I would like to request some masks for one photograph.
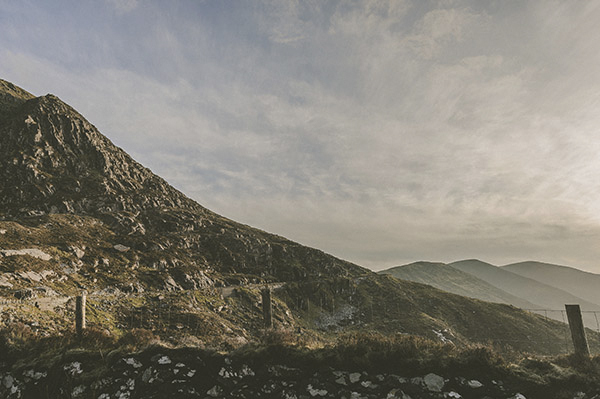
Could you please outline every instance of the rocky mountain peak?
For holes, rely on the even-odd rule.
[[[17,107],[24,102],[35,97],[30,93],[11,83],[7,81],[0,79],[0,117],[5,113]]]
[[[0,219],[18,221],[25,217],[42,219],[48,215],[63,214],[90,217],[103,223],[118,237],[117,248],[130,248],[131,262],[143,262],[153,266],[161,264],[192,275],[199,269],[217,269],[231,273],[244,273],[288,279],[299,279],[311,274],[317,276],[323,273],[339,275],[363,274],[363,269],[323,253],[219,216],[190,199],[136,161],[102,134],[78,112],[54,95],[35,97],[6,82],[7,93],[14,93],[15,100],[9,111],[0,116],[0,200],[3,205],[0,209]]]
[[[115,145],[74,109],[52,94],[35,98],[18,97],[25,101],[14,106],[0,121],[0,162],[2,177],[0,184],[0,198],[5,205],[4,210],[8,215],[52,213],[73,213],[90,214],[125,211],[133,212],[156,207],[181,207],[199,210],[199,206],[169,185],[163,180],[135,161],[126,153]],[[19,93],[18,88],[10,91]]]

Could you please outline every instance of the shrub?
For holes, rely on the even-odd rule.
[[[27,324],[16,322],[8,325],[0,331],[0,351],[3,353],[12,353],[27,349],[29,347],[35,344],[38,339],[38,337]]]
[[[81,345],[87,348],[91,348],[95,349],[104,348],[114,346],[116,339],[108,330],[94,327],[89,327],[84,330],[80,342]]]
[[[455,347],[450,344],[444,344],[421,337],[400,334],[392,335],[383,335],[379,333],[372,333],[358,332],[360,333],[346,334],[342,335],[332,349],[334,352],[338,362],[342,365],[372,369],[395,369],[399,367],[412,368],[429,363],[436,359],[447,357],[455,351]]]
[[[118,341],[119,345],[127,347],[128,349],[137,350],[147,346],[158,342],[159,338],[153,334],[150,330],[138,328],[140,329],[133,329],[124,334]]]
[[[296,344],[297,340],[296,336],[291,329],[270,328],[272,329],[268,329],[262,330],[258,337],[261,344],[267,346],[288,346]]]

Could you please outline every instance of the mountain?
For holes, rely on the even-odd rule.
[[[136,328],[150,329],[160,338],[179,345],[183,339],[228,348],[257,340],[264,332],[260,289],[269,286],[273,291],[272,311],[274,324],[306,340],[327,341],[331,333],[345,331],[373,331],[419,335],[460,344],[492,341],[498,346],[543,353],[557,353],[564,350],[564,325],[505,305],[488,303],[451,294],[425,285],[384,276],[322,252],[217,215],[181,193],[116,146],[80,114],[51,93],[37,98],[8,82],[0,81],[0,295],[3,302],[1,326],[24,326],[42,336],[61,334],[73,326],[74,309],[73,296],[85,289],[88,293],[88,326],[117,336]],[[597,335],[591,335],[591,342],[600,342]],[[12,304],[14,296],[26,300]],[[544,339],[531,339],[543,332]]]
[[[20,88],[9,82],[0,79],[0,117],[2,117],[10,112],[26,101],[35,98],[32,94]]]
[[[468,273],[442,263],[424,262],[417,262],[406,265],[394,267],[378,272],[381,274],[388,274],[401,279],[427,284],[439,289],[459,295],[479,299],[484,301],[510,304],[525,309],[531,309],[540,308],[540,305],[534,304],[500,289],[493,285]]]
[[[578,297],[600,306],[600,275],[593,273],[583,271],[570,267],[532,261],[528,261],[502,266],[501,268],[524,277],[530,278],[565,291],[576,293]]]
[[[565,320],[565,316],[563,313],[565,304],[580,304],[582,311],[600,311],[600,306],[585,300],[567,291],[545,284],[533,279],[519,275],[508,270],[477,260],[465,260],[457,262],[449,263],[450,266],[473,275],[511,294],[540,305],[541,309],[545,310],[544,314],[557,320]],[[597,323],[594,314],[584,314],[584,323],[586,326],[596,328]]]
[[[100,220],[114,231],[119,244],[153,256],[158,251],[168,265],[191,264],[206,270],[215,269],[222,273],[246,273],[287,280],[318,276],[322,273],[355,276],[364,273],[363,269],[313,249],[306,248],[277,236],[233,222],[210,211],[190,199],[134,160],[121,149],[117,147],[76,111],[53,95],[30,99],[5,81],[2,86],[12,88],[4,93],[3,99],[15,92],[20,95],[13,98],[13,112],[0,123],[1,142],[0,147],[0,200],[2,204],[0,215],[3,219],[61,214],[91,216]]]

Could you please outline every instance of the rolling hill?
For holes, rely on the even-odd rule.
[[[484,301],[511,304],[517,307],[528,309],[540,308],[540,305],[534,304],[500,289],[493,285],[468,273],[442,263],[424,262],[417,262],[406,265],[391,268],[378,272],[381,274],[388,274],[401,279],[427,284],[442,290],[467,297],[479,299]]]
[[[538,304],[547,309],[564,309],[564,304],[573,303],[577,303],[581,305],[582,309],[589,310],[600,310],[600,306],[585,300],[571,293],[509,271],[505,269],[477,260],[465,260],[457,262],[450,263],[449,266],[473,275],[513,295],[518,296],[530,302]]]
[[[578,297],[595,304],[600,305],[600,275],[593,273],[583,271],[570,267],[531,261],[527,261],[503,266],[500,268],[525,277],[530,278],[565,291],[576,293]]]

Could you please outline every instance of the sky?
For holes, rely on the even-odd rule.
[[[298,0],[199,1],[121,0],[0,1],[0,77],[40,96],[51,92],[74,107],[117,145],[200,204],[231,219],[280,235],[375,270],[422,260],[448,262],[474,257],[497,265],[532,259],[600,272],[600,1],[571,2],[557,1]]]

